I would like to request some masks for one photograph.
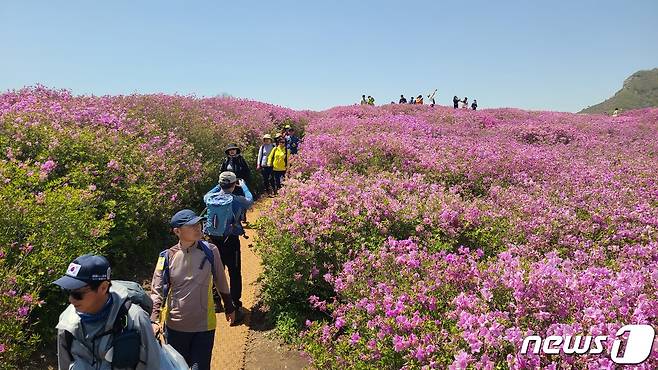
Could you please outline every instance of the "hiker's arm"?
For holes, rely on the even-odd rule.
[[[268,167],[272,167],[273,166],[273,162],[274,154],[276,150],[276,148],[274,148],[270,153],[268,156],[267,163],[268,163]]]
[[[264,150],[263,146],[261,146],[258,153],[257,160],[257,168],[258,170],[261,166],[263,156],[264,152]]]
[[[229,287],[225,273],[225,269],[220,257],[219,252],[217,247],[215,245],[215,248],[211,248],[214,258],[214,269],[215,273],[214,278],[215,287],[217,291],[221,297],[224,305],[226,315],[233,313],[235,309],[234,305],[233,305]]]
[[[139,329],[141,340],[140,359],[144,364],[140,363],[141,367],[138,365],[137,370],[160,370],[160,361],[159,344],[155,337],[153,330],[151,330],[151,325],[149,316],[143,309],[136,310],[137,312],[137,317],[135,317],[136,325]]]
[[[66,340],[65,337],[65,331],[60,329],[57,335],[57,344],[58,366],[58,370],[69,370],[70,367],[73,361],[73,359],[70,354],[65,345]]]
[[[245,205],[250,207],[253,202],[253,196],[249,189],[248,188],[245,181],[241,181],[240,184],[241,187],[244,193],[244,198],[250,203]]]
[[[162,266],[164,265],[159,259],[154,271],[151,284],[151,298],[153,302],[153,308],[152,313],[150,319],[151,322],[159,324],[160,320],[160,313],[165,299],[162,295],[162,285],[163,283],[162,278],[163,270]]]

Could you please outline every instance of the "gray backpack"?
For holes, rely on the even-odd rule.
[[[129,329],[127,317],[129,308],[133,304],[137,305],[146,312],[150,316],[153,307],[153,303],[150,297],[138,283],[129,281],[117,280],[111,280],[112,287],[119,290],[126,290],[126,299],[120,308],[114,323],[111,329],[96,336],[113,335],[112,344],[114,348],[114,354],[112,362],[112,368],[135,368],[140,361],[139,356],[141,342],[140,333],[133,327]],[[74,337],[70,332],[65,331],[65,348],[72,359],[71,347]]]
[[[117,287],[125,289],[128,292],[127,297],[132,303],[137,305],[141,307],[150,316],[152,312],[153,307],[153,303],[150,295],[145,292],[141,285],[135,282],[130,281],[116,280],[111,281],[113,287]]]

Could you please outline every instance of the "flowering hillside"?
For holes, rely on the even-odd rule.
[[[335,108],[313,117],[306,129],[306,136],[285,193],[271,217],[262,224],[266,237],[260,244],[265,264],[264,297],[284,324],[307,319],[301,342],[317,368],[435,368],[439,369],[550,368],[614,368],[609,354],[617,329],[626,324],[657,324],[658,308],[658,109],[635,111],[616,117],[502,109],[474,111],[434,107],[392,105],[380,108],[360,107]],[[543,338],[552,335],[611,335],[603,355],[573,355],[519,354],[525,336],[537,334]],[[641,368],[658,368],[658,344]]]

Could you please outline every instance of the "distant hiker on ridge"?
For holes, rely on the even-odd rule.
[[[436,89],[430,94],[428,94],[428,99],[430,102],[430,106],[433,107],[435,106],[435,95],[437,91],[437,89]]]

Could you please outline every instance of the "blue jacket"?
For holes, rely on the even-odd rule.
[[[298,151],[299,142],[299,138],[294,135],[293,135],[286,137],[287,150],[288,149],[289,149],[291,154],[295,155]]]
[[[209,191],[204,197],[204,201],[207,207],[219,205],[219,206],[231,204],[232,208],[232,214],[227,219],[223,235],[243,235],[244,231],[239,220],[241,220],[241,216],[253,205],[253,196],[245,183],[242,187],[245,196],[238,196],[231,193],[227,193],[218,185]],[[211,222],[206,222],[206,233],[217,236],[213,231],[213,227]]]

